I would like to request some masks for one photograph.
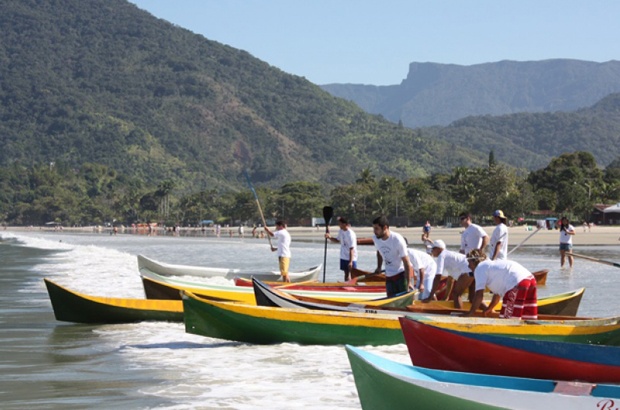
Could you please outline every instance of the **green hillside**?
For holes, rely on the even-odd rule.
[[[454,165],[481,165],[489,154],[450,149],[448,144],[429,138],[424,131],[412,131],[366,113],[353,104],[331,96],[303,78],[287,74],[253,57],[246,52],[222,45],[156,18],[123,0],[6,0],[0,3],[0,143],[0,167],[18,163],[26,165],[54,163],[77,168],[86,163],[102,164],[153,185],[167,179],[186,190],[233,188],[242,186],[241,169],[248,168],[254,181],[276,187],[288,181],[305,180],[330,185],[352,181],[363,169],[404,178],[451,170]]]

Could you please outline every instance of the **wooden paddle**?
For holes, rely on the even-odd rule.
[[[326,234],[329,233],[329,227],[331,220],[333,216],[333,209],[334,208],[327,206],[323,208],[323,216],[325,224]],[[323,281],[325,284],[326,278],[326,260],[327,246],[328,240],[326,237],[325,239],[324,261],[323,268]]]
[[[243,171],[249,186],[255,198],[258,209],[263,223],[263,227],[267,227],[266,223],[262,209],[260,204],[258,196],[256,192],[246,171]],[[267,238],[269,242],[271,248],[273,248],[273,246],[271,240],[271,236],[267,233]]]
[[[542,227],[538,225],[537,229],[528,236],[516,246],[507,253],[507,256],[514,252],[517,249],[534,235],[542,229]]]
[[[600,259],[588,256],[572,253],[572,256],[584,259],[601,263],[620,268],[620,263],[617,263]],[[569,255],[571,254],[566,254]]]

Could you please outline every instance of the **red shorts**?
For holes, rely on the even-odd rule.
[[[536,279],[534,278],[523,280],[514,288],[505,294],[502,303],[502,307],[500,313],[500,318],[518,318],[530,320],[535,320],[538,318],[537,297]]]

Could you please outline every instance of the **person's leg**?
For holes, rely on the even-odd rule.
[[[561,244],[560,247],[561,263],[561,267],[564,267],[565,259],[565,254],[566,252],[563,248]]]
[[[567,252],[566,250],[566,255],[568,259],[570,269],[571,268],[573,267],[574,256],[573,258],[572,251],[572,245],[569,245]]]
[[[344,272],[344,281],[346,282],[350,280],[350,272],[348,266],[349,261],[348,260],[340,259],[340,270]]]
[[[280,272],[284,282],[290,282],[290,279],[288,275],[290,262],[290,258],[286,257],[279,257],[279,266]]]

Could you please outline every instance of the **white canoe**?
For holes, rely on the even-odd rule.
[[[218,268],[171,264],[160,262],[146,257],[142,255],[137,256],[139,270],[146,269],[161,276],[184,276],[207,277],[222,277],[231,280],[236,277],[250,279],[253,277],[263,281],[283,281],[279,271],[244,271],[237,269]],[[318,281],[322,265],[319,265],[303,271],[293,271],[289,272],[289,277],[292,282]]]

